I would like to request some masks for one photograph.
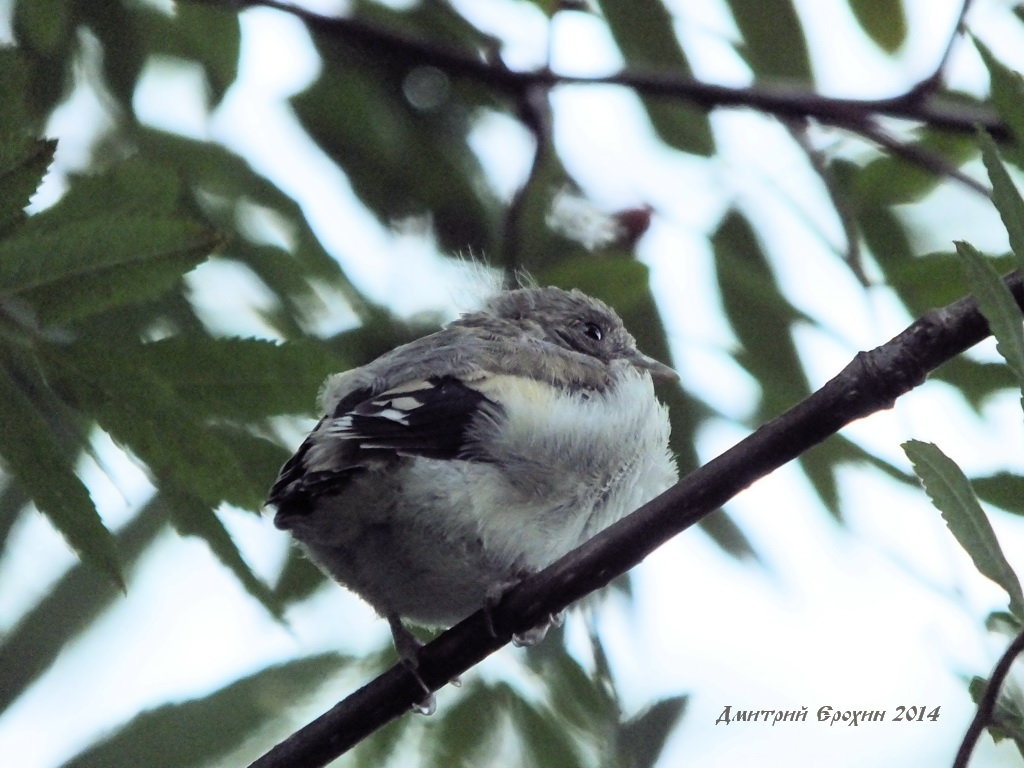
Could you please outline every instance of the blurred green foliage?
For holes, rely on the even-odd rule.
[[[166,524],[202,540],[274,617],[310,595],[322,579],[302,558],[291,557],[273,587],[254,575],[217,513],[223,503],[258,512],[267,486],[291,447],[280,431],[281,417],[312,415],[313,397],[326,374],[360,364],[430,328],[399,319],[364,296],[288,194],[225,144],[162,132],[139,122],[133,101],[146,64],[167,59],[199,67],[212,113],[237,79],[242,38],[238,14],[230,2],[179,2],[171,8],[136,0],[14,0],[11,20],[16,44],[0,50],[0,433],[0,537],[35,506],[82,558],[0,641],[0,711],[12,703],[131,581],[132,566]],[[359,0],[341,26],[306,19],[320,74],[290,103],[301,126],[348,179],[363,205],[387,226],[415,216],[430,221],[427,236],[445,253],[485,253],[494,265],[528,267],[542,282],[581,287],[615,305],[648,353],[666,359],[670,349],[644,266],[635,259],[636,232],[623,225],[597,245],[551,225],[552,200],[566,191],[584,196],[551,141],[550,108],[544,88],[512,85],[500,60],[500,42],[439,0],[396,8]],[[612,680],[587,670],[564,652],[527,655],[541,694],[528,696],[508,685],[469,680],[456,703],[429,723],[397,721],[354,751],[356,764],[380,765],[404,738],[422,745],[423,764],[503,764],[502,733],[516,735],[516,765],[651,767],[685,708],[685,697],[667,697],[639,713],[624,713]],[[319,655],[261,671],[202,699],[151,709],[75,758],[68,765],[158,765],[173,744],[175,765],[209,765],[267,729],[255,752],[282,733],[273,724],[289,701],[350,660]],[[761,389],[751,427],[802,399],[811,390],[793,339],[794,327],[813,322],[792,304],[756,224],[740,209],[727,212],[710,239],[722,309],[737,339],[733,359]],[[914,315],[961,294],[949,277],[952,254],[919,255],[897,206],[922,199],[945,179],[884,151],[868,150],[858,159],[834,157],[822,167],[823,181],[848,208],[837,212]],[[757,83],[784,81],[813,93],[813,68],[801,19],[792,0],[728,0],[739,34],[736,49]],[[692,56],[676,35],[674,5],[660,0],[600,0],[599,11],[629,70],[690,80]],[[183,276],[208,259],[250,272],[273,299],[259,314],[275,340],[222,337],[196,309]],[[107,529],[77,471],[97,429],[109,434],[148,473],[157,493],[116,536]],[[25,212],[54,158],[57,144],[43,129],[77,86],[100,92],[108,122],[97,128],[87,173],[72,174],[58,203],[39,212]],[[488,112],[519,122],[539,145],[531,173],[512,200],[501,200],[489,187],[468,138],[475,120]],[[706,106],[661,94],[641,98],[655,138],[668,151],[714,159],[717,141]],[[907,482],[905,473],[838,437],[804,458],[802,466],[828,510],[841,516],[836,474],[842,463],[866,463]],[[662,393],[672,413],[673,443],[683,471],[696,466],[695,437],[719,413],[681,387]],[[853,17],[882,51],[897,53],[909,35],[902,3],[848,0]],[[962,359],[940,371],[976,406],[1014,382],[1002,367]],[[979,155],[971,137],[922,126],[904,141],[956,168]],[[1020,78],[981,47],[993,75],[993,101],[1017,137],[1024,123]],[[720,513],[704,529],[736,556],[756,554],[740,529]],[[287,243],[271,245],[252,236],[242,213],[254,205],[278,222]],[[1018,481],[997,475],[979,482],[979,492],[1020,513]],[[314,331],[328,301],[352,312],[356,327],[328,337]],[[535,0],[546,16],[560,13],[561,3]],[[1006,158],[1021,167],[1019,145],[1009,146]]]

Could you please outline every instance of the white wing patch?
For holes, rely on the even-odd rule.
[[[422,401],[412,397],[398,397],[400,398],[395,398],[390,401],[390,407],[402,411],[410,411],[422,405]]]
[[[389,407],[383,407],[376,411],[373,415],[378,418],[388,419],[408,427],[409,409],[403,410],[399,408]]]
[[[457,378],[451,376],[406,382],[357,402],[346,411],[334,417],[326,430],[329,436],[347,442],[358,450],[391,451],[399,455],[416,455],[437,458],[458,458],[466,455],[466,430],[488,398],[478,389]]]

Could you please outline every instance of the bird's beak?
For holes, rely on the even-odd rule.
[[[669,383],[676,383],[680,378],[677,372],[670,367],[654,359],[639,352],[629,359],[635,367],[648,371],[654,380]]]

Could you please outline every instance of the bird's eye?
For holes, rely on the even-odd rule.
[[[601,341],[603,338],[604,332],[601,326],[593,322],[586,322],[583,327],[584,334],[596,341]]]

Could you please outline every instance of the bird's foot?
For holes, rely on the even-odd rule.
[[[498,637],[493,621],[492,610],[500,601],[506,592],[520,583],[525,578],[530,575],[532,571],[523,571],[514,579],[505,580],[492,585],[487,591],[484,608],[487,630],[492,637]],[[548,619],[530,629],[512,634],[512,642],[516,647],[533,646],[542,641],[552,626],[561,626],[564,620],[564,612],[549,615]]]
[[[512,642],[514,646],[519,647],[532,646],[536,645],[542,641],[551,627],[560,627],[564,621],[564,612],[559,612],[554,614],[550,614],[547,620],[523,632],[514,633],[512,637]]]
[[[395,647],[398,652],[401,662],[424,691],[424,697],[412,705],[413,711],[426,716],[432,715],[436,710],[436,698],[433,692],[419,674],[419,650],[424,645],[401,621],[397,615],[389,614],[387,618],[392,634]]]

